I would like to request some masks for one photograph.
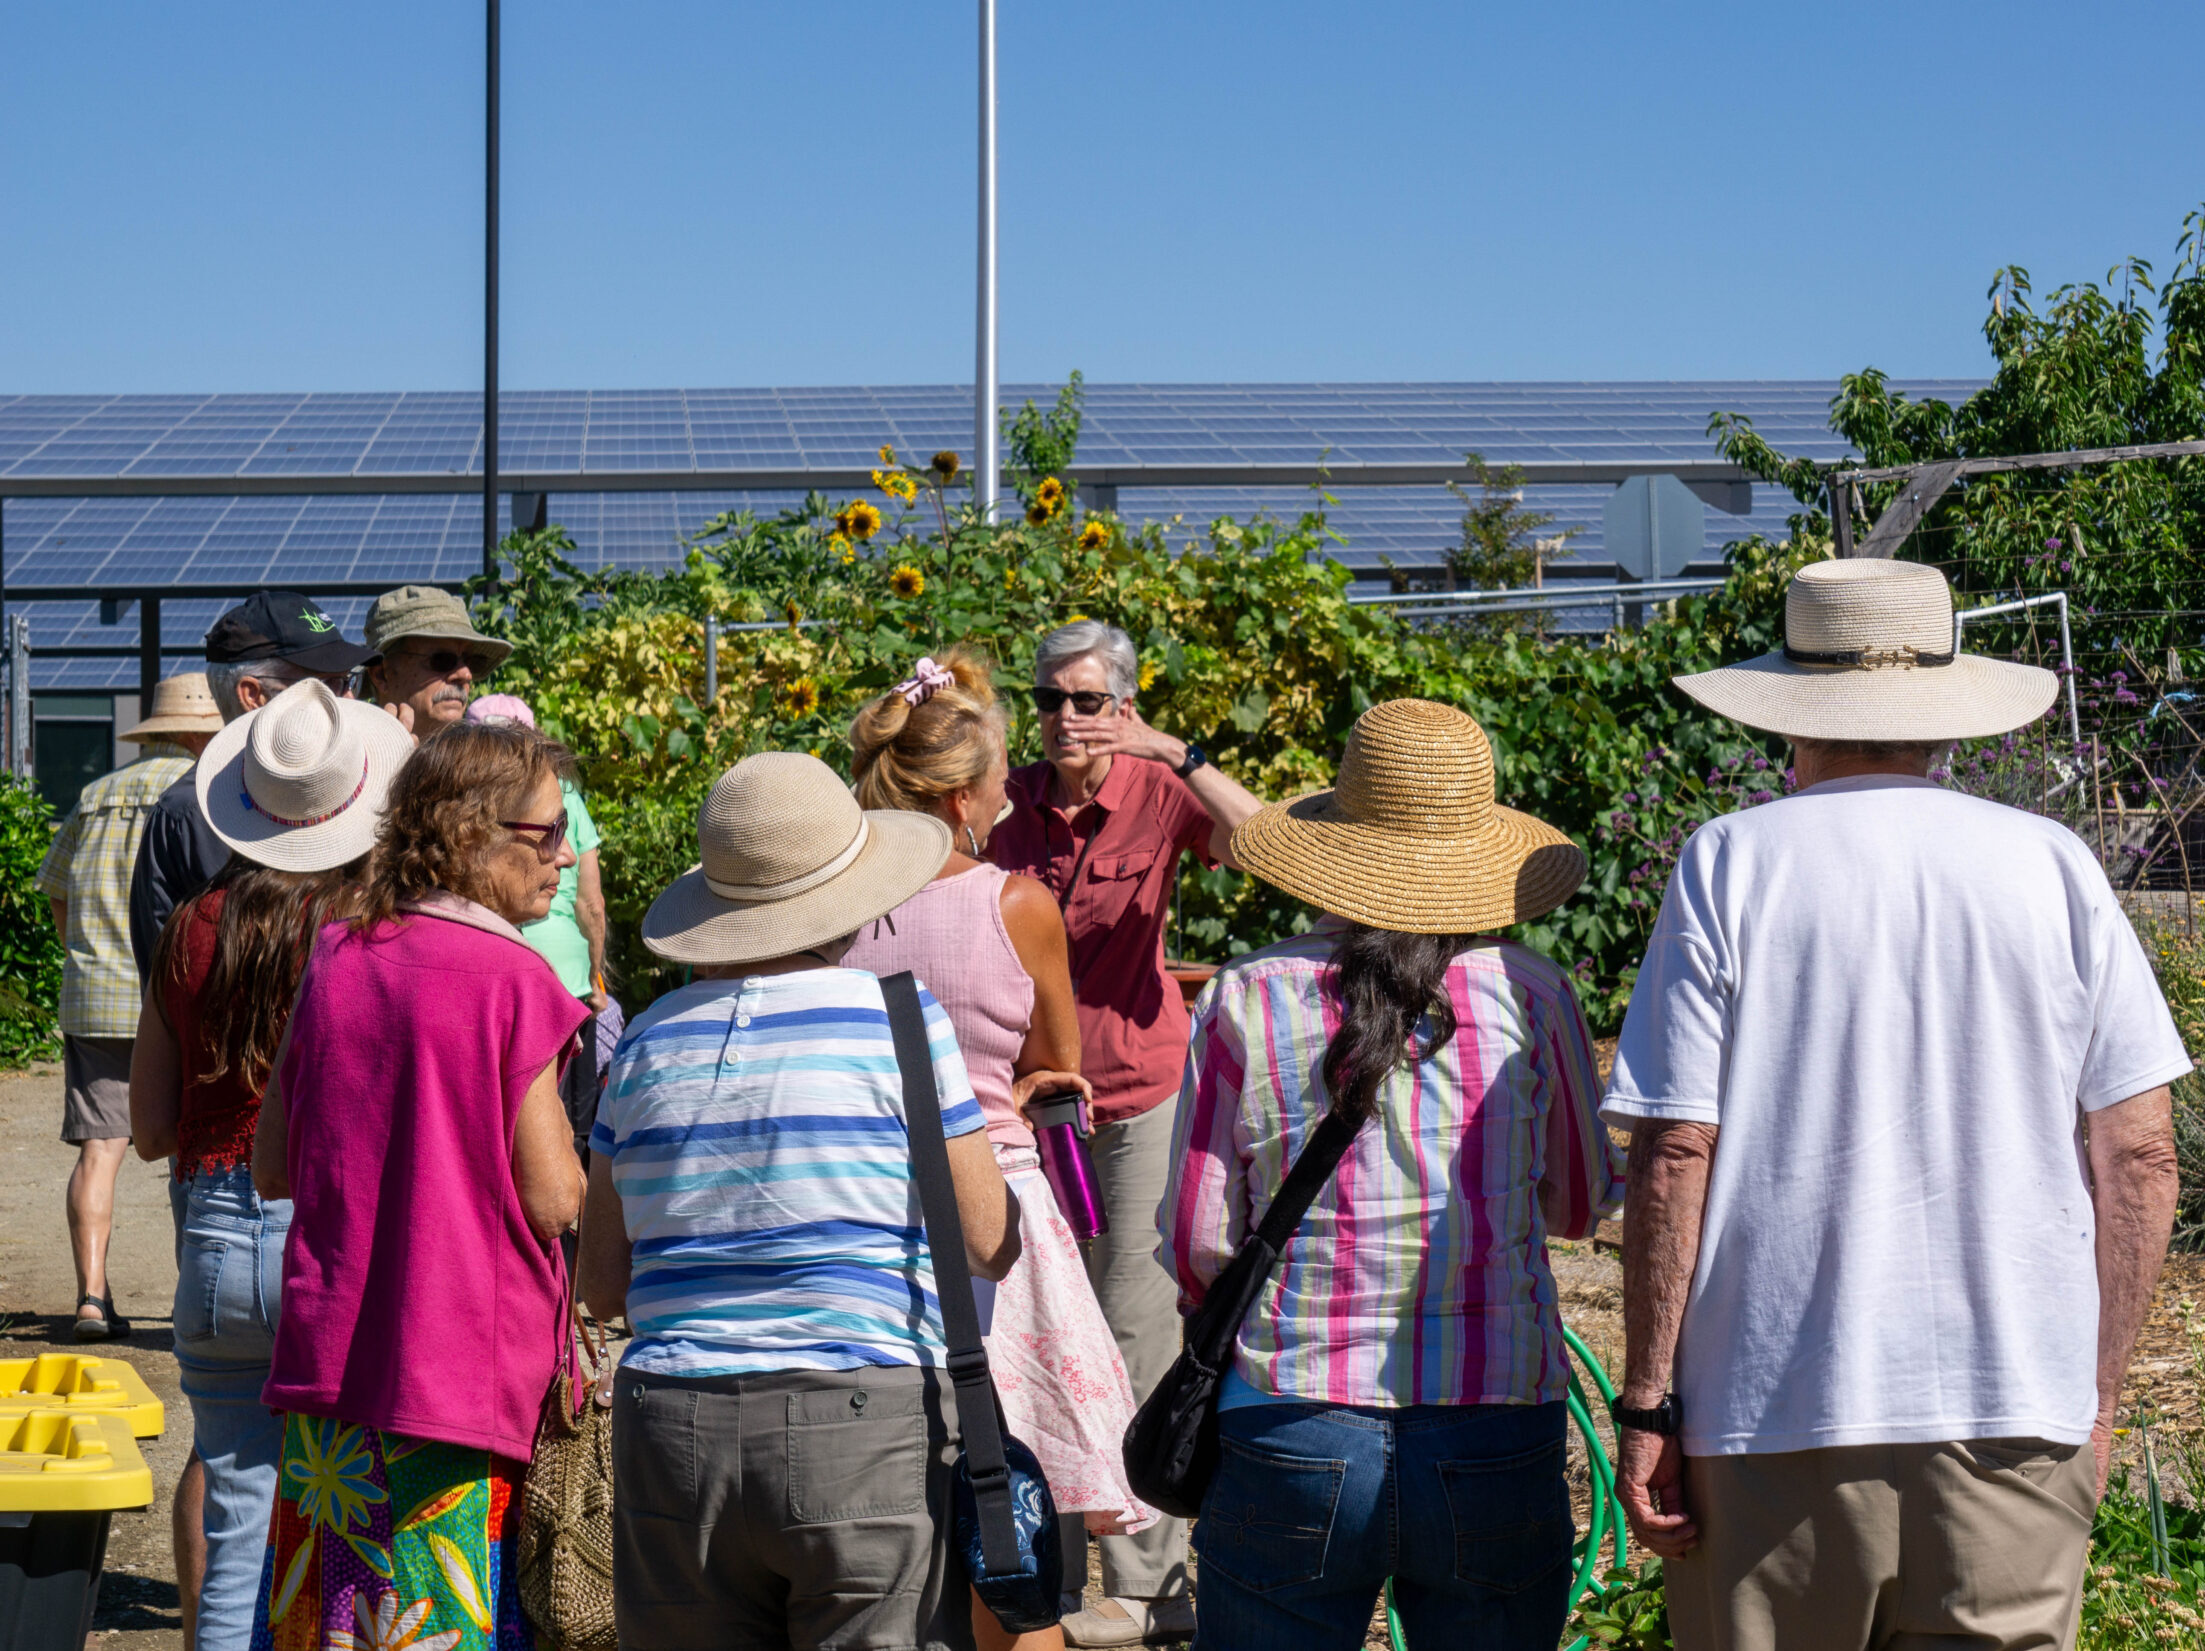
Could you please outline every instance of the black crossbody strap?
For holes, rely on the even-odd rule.
[[[1359,1120],[1347,1120],[1328,1111],[1296,1160],[1255,1230],[1275,1255],[1280,1254],[1300,1225],[1314,1199],[1332,1175],[1361,1128]]]
[[[901,1077],[914,1178],[919,1192],[948,1348],[947,1366],[953,1383],[965,1457],[974,1492],[987,1574],[998,1576],[1019,1572],[1022,1563],[1012,1512],[1009,1473],[993,1386],[981,1333],[949,1162],[931,1053],[914,975],[906,970],[880,979]]]

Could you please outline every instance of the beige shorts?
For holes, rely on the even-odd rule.
[[[1933,1444],[1857,1446],[1787,1453],[1686,1458],[1685,1501],[1700,1530],[1700,1543],[1685,1559],[1665,1563],[1670,1625],[1677,1651],[1892,1651],[1963,1644],[1984,1651],[2073,1646],[2096,1495],[2093,1451],[2031,1438]]]
[[[88,1140],[130,1138],[129,1083],[133,1038],[64,1036],[64,1115],[61,1138],[65,1143],[79,1144]]]

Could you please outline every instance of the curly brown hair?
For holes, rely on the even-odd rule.
[[[204,892],[170,918],[157,942],[152,979],[180,987],[187,971],[182,934],[209,896],[222,893],[211,962],[197,997],[204,1066],[196,1081],[212,1085],[234,1069],[241,1083],[256,1094],[265,1090],[312,943],[325,924],[349,916],[360,898],[357,882],[364,860],[326,871],[297,872],[268,868],[235,855]],[[165,989],[150,998],[165,1025],[168,1021]]]
[[[363,903],[353,927],[361,934],[390,919],[401,904],[437,888],[480,902],[487,892],[482,868],[489,850],[501,840],[501,818],[510,818],[547,777],[570,778],[574,767],[572,754],[562,745],[520,723],[459,723],[427,738],[395,776],[369,861]]]
[[[979,782],[997,759],[1005,741],[1005,709],[996,699],[987,662],[960,646],[943,653],[938,664],[956,679],[914,708],[893,690],[861,707],[850,729],[854,790],[863,808],[929,812],[940,797]]]

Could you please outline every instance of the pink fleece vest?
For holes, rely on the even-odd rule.
[[[364,939],[340,924],[324,928],[300,988],[279,1081],[286,1112],[293,1219],[285,1254],[282,1307],[264,1403],[527,1459],[561,1345],[566,1283],[562,1252],[531,1233],[513,1182],[510,1142],[528,1085],[562,1050],[588,1013],[536,952],[473,921],[417,915],[382,925]]]

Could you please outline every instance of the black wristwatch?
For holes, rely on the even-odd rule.
[[[1183,762],[1172,771],[1182,778],[1186,778],[1196,770],[1211,763],[1208,755],[1199,746],[1188,742]]]
[[[1618,1401],[1610,1405],[1612,1420],[1619,1429],[1626,1428],[1668,1437],[1681,1432],[1682,1416],[1681,1402],[1675,1393],[1664,1394],[1656,1408],[1644,1409],[1626,1407]]]

